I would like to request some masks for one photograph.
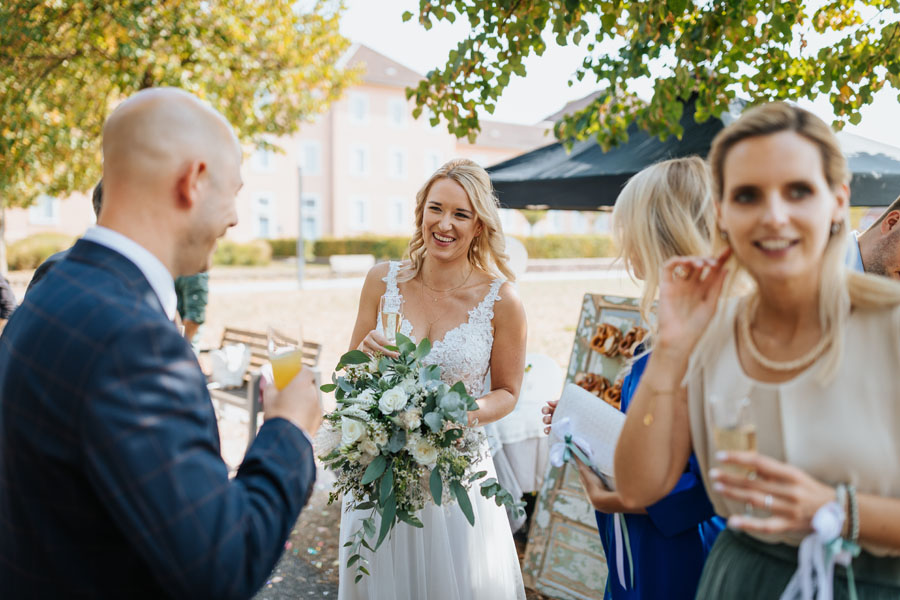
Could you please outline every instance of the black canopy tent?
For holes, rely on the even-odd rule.
[[[502,208],[547,208],[557,210],[596,210],[602,207],[611,207],[628,179],[646,166],[665,159],[692,155],[707,156],[713,137],[725,126],[721,118],[711,118],[703,123],[695,123],[693,102],[685,105],[681,122],[684,131],[681,139],[671,136],[664,142],[633,125],[628,130],[629,142],[604,152],[594,139],[576,142],[569,153],[561,143],[551,144],[488,168]],[[838,133],[853,176],[851,184],[851,206],[886,206],[900,195],[900,149],[849,134]]]

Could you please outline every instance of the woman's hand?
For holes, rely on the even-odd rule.
[[[547,425],[544,429],[545,434],[549,434],[551,430],[551,423],[553,415],[558,404],[558,400],[552,400],[547,402],[546,406],[542,407],[541,412],[546,416],[542,417],[542,422]]]
[[[575,456],[575,462],[577,466],[580,480],[590,502],[595,510],[606,514],[617,513],[628,513],[643,514],[647,511],[641,509],[630,509],[625,507],[618,493],[608,489],[598,475]]]
[[[371,356],[375,356],[377,354],[381,354],[390,357],[395,358],[399,357],[399,353],[386,348],[389,342],[384,335],[375,330],[370,330],[357,347],[358,350],[362,351]]]
[[[723,266],[732,253],[729,247],[716,258],[682,257],[674,257],[666,262],[661,272],[659,288],[657,348],[666,348],[689,354],[697,343],[716,311],[717,303],[727,272]]]
[[[734,515],[727,521],[730,527],[752,532],[772,534],[791,532],[807,533],[812,530],[812,518],[819,508],[837,498],[835,489],[818,481],[798,468],[754,452],[734,452],[722,452],[716,457],[721,464],[741,467],[755,474],[754,478],[714,467],[710,472],[714,490],[728,498],[769,512],[772,516],[762,517]]]

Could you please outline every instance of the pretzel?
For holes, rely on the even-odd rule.
[[[604,376],[597,374],[580,372],[575,375],[574,382],[575,384],[598,397],[600,397],[610,384],[609,380]]]
[[[643,341],[647,334],[647,329],[639,326],[634,326],[623,336],[618,346],[618,352],[627,358],[632,358],[638,345]]]
[[[621,383],[618,382],[606,388],[601,397],[604,401],[616,408],[620,410],[621,402]]]
[[[611,358],[617,355],[618,351],[618,347],[621,340],[621,331],[616,327],[607,323],[599,324],[595,334],[591,341],[591,348],[596,351]]]

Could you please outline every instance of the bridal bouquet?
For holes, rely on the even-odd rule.
[[[349,509],[372,511],[346,544],[351,550],[347,567],[357,564],[357,582],[367,572],[360,548],[375,551],[398,521],[423,528],[415,513],[431,501],[438,505],[456,502],[469,522],[474,525],[474,516],[468,490],[476,480],[486,477],[486,471],[474,471],[485,445],[483,432],[468,425],[467,412],[479,408],[460,381],[450,387],[440,379],[440,366],[422,364],[432,347],[426,338],[417,345],[398,333],[397,344],[398,358],[379,356],[373,358],[356,349],[343,355],[332,378],[333,383],[322,386],[324,392],[336,391],[337,409],[326,416],[316,442],[316,450],[325,466],[336,474],[335,490],[330,494],[329,503],[349,493]],[[481,495],[520,512],[522,505],[492,477],[480,483]],[[381,521],[374,547],[368,541],[376,537],[375,512],[380,515]]]

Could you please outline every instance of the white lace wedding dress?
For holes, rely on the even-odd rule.
[[[343,545],[371,511],[348,511],[345,497],[340,530],[340,575],[339,600],[524,600],[525,595],[519,563],[505,510],[481,495],[476,481],[469,493],[475,517],[475,527],[470,525],[457,504],[438,506],[430,503],[416,515],[425,527],[420,529],[400,522],[374,555],[364,550],[370,574],[355,584],[356,568],[346,568],[348,549]],[[468,320],[448,332],[443,339],[435,342],[426,362],[442,365],[442,380],[450,384],[463,380],[468,392],[476,398],[484,394],[483,386],[489,368],[493,339],[492,327],[493,309],[502,280],[498,279],[493,282],[487,295],[469,314]],[[399,294],[396,279],[399,262],[392,262],[386,279],[386,294]],[[496,477],[495,468],[489,455],[478,468],[488,472],[487,477]],[[410,336],[412,327],[405,319],[401,325],[401,333]]]

